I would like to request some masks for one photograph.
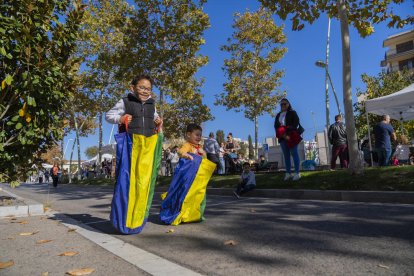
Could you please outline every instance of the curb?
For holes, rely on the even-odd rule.
[[[316,200],[342,201],[359,202],[393,203],[414,204],[414,192],[388,191],[353,191],[331,190],[308,190],[286,189],[256,189],[247,193],[247,197],[257,197],[276,198],[293,199]],[[234,189],[226,188],[207,188],[207,194],[213,195],[232,196]]]
[[[0,207],[0,218],[11,216],[20,217],[24,217],[38,215],[43,215],[44,213],[44,208],[43,204],[42,204],[30,199],[26,199],[14,194],[11,192],[3,188],[2,186],[1,191],[7,194],[11,197],[13,197],[19,200],[20,201],[24,202],[24,205],[8,206],[4,206]]]

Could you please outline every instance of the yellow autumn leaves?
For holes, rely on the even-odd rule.
[[[26,122],[29,123],[30,123],[32,118],[31,119],[31,115],[27,112],[27,104],[26,102],[22,105],[24,106],[20,109],[18,113],[20,117],[25,117]]]

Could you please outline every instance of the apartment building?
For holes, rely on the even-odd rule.
[[[392,35],[385,39],[383,43],[383,47],[387,47],[388,49],[385,54],[385,57],[383,61],[381,61],[381,67],[385,67],[388,73],[389,72],[401,71],[405,69],[414,71],[414,29],[393,35]]]

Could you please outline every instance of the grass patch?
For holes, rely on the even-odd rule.
[[[364,175],[356,176],[350,175],[346,170],[330,171],[317,171],[301,172],[302,178],[298,181],[283,181],[284,173],[280,172],[276,173],[260,173],[256,174],[257,189],[304,189],[327,190],[363,190],[372,191],[376,190],[389,191],[393,190],[400,191],[414,191],[414,166],[404,166],[402,167],[370,168],[366,169]],[[218,188],[233,188],[237,186],[239,179],[239,175],[228,175],[226,176],[213,176],[209,183],[209,187]],[[82,185],[90,185],[113,186],[115,181],[112,179],[86,179],[76,183]],[[157,180],[157,186],[168,187],[171,181],[171,177],[159,176]]]

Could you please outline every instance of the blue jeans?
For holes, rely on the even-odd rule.
[[[220,165],[219,167],[218,174],[221,175],[225,174],[225,162],[224,157],[219,157],[219,165]]]
[[[381,166],[388,166],[390,161],[391,155],[391,148],[376,148],[376,149],[378,156],[378,165]]]
[[[298,145],[296,145],[292,148],[289,148],[286,141],[282,140],[281,139],[280,143],[284,157],[285,161],[286,169],[286,173],[291,173],[291,160],[290,156],[294,157],[293,158],[295,169],[295,173],[299,173],[299,169],[300,163],[298,151]]]

